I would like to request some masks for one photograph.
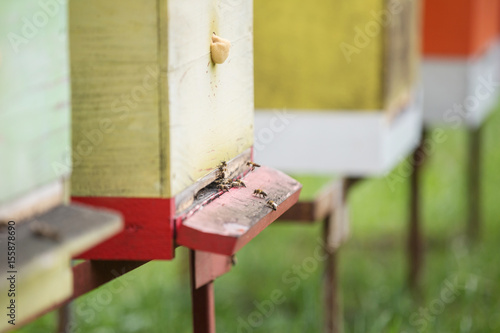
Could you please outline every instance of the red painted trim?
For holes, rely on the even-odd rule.
[[[500,13],[498,0],[425,0],[424,7],[423,36],[423,51],[424,55],[433,56],[472,56],[481,54],[491,45],[497,34]]]
[[[106,260],[168,260],[174,258],[174,228],[173,217],[175,213],[175,200],[171,198],[127,198],[105,197],[73,197],[72,201],[93,206],[106,208],[120,212],[124,216],[125,226],[124,231],[116,236],[92,249],[75,257],[79,259]]]

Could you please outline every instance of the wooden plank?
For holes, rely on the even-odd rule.
[[[0,202],[13,201],[29,195],[30,191],[62,179],[68,176],[70,171],[69,157],[70,131],[70,95],[66,24],[66,1],[58,2],[44,6],[35,0],[18,1],[14,0],[3,0],[0,5],[0,31],[4,31],[5,35],[0,42],[0,162]],[[65,164],[65,169],[53,169],[56,163]]]
[[[199,266],[197,265],[195,257],[197,252],[193,250],[190,250],[190,264],[191,284],[192,304],[193,326],[193,333],[216,333],[215,314],[214,286],[212,281],[198,287],[196,284],[199,275],[204,273],[198,271]]]
[[[64,185],[62,181],[58,180],[57,181],[47,185],[32,190],[27,194],[17,199],[11,201],[0,203],[0,225],[12,220],[17,221],[21,221],[42,214],[63,203],[65,196]]]
[[[253,146],[253,103],[252,2],[244,1],[229,5],[224,0],[187,2],[180,0],[150,0],[139,2],[132,0],[70,0],[72,74],[74,107],[73,126],[74,174],[72,180],[73,196],[86,196],[141,198],[172,198],[215,169],[220,162],[229,160]],[[232,46],[228,60],[222,66],[211,63],[210,40],[214,31],[232,42]]]
[[[16,255],[16,263],[12,266],[4,267],[0,273],[1,304],[9,304],[11,298],[7,299],[8,291],[11,286],[8,277],[14,276],[16,288],[15,302],[17,310],[16,321],[21,323],[43,311],[56,305],[72,295],[73,290],[70,260],[72,255],[89,248],[118,232],[122,226],[120,216],[106,211],[95,211],[81,206],[74,205],[70,206],[59,206],[44,214],[16,226],[16,237],[15,241]],[[8,233],[3,228],[0,234],[0,246],[7,246]],[[1,321],[0,326],[0,331],[12,327],[5,321]]]
[[[159,140],[160,136],[158,102],[159,104],[158,76],[158,33],[157,0],[136,1],[132,0],[70,0],[70,27],[72,74],[73,108],[72,116],[73,126],[73,149],[74,170],[72,180],[72,194],[79,196],[88,196],[160,197],[160,178],[160,154]]]
[[[265,167],[261,167],[250,173],[243,178],[247,188],[234,188],[197,210],[184,213],[176,218],[177,235],[177,243],[192,249],[226,255],[233,255],[266,227],[297,202],[301,187],[299,183],[281,172]],[[266,199],[260,198],[253,194],[255,189],[261,189],[267,193]],[[266,205],[266,201],[272,199],[277,205],[276,211]]]
[[[300,201],[283,214],[280,218],[280,220],[285,220],[307,222],[314,222],[325,219],[333,213],[337,207],[335,198],[337,198],[342,190],[343,179],[337,179],[337,180],[330,182],[318,191],[311,200],[304,201]]]

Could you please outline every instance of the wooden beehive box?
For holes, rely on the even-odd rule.
[[[71,174],[69,49],[67,27],[67,4],[63,1],[41,2],[34,0],[3,0],[0,4],[0,34],[5,37],[0,40],[0,244],[4,254],[0,275],[0,303],[4,306],[4,318],[0,323],[0,331],[12,329],[69,298],[72,294],[73,286],[70,260],[73,255],[87,249],[120,231],[121,221],[118,215],[106,212],[97,212],[87,208],[63,205],[69,197],[68,178]]]
[[[19,220],[47,210],[63,202],[64,192],[63,181],[69,176],[71,168],[70,127],[70,92],[67,44],[65,5],[58,5],[54,8],[60,12],[52,17],[35,1],[19,1],[7,0],[0,3],[0,30],[6,38],[2,38],[0,50],[0,220],[12,219]]]
[[[70,30],[73,112],[73,152],[74,170],[72,180],[72,200],[121,210],[127,223],[125,232],[104,245],[80,256],[84,258],[105,259],[171,259],[174,254],[174,215],[183,207],[189,206],[195,193],[214,178],[222,161],[228,161],[229,175],[250,160],[253,141],[253,68],[252,1],[237,1],[127,0],[70,0]],[[227,60],[220,65],[212,62],[211,45],[214,33],[230,41],[231,47]]]
[[[419,136],[418,76],[419,50],[419,1],[391,1],[375,0],[329,1],[324,0],[306,4],[299,1],[274,1],[257,0],[255,7],[255,41],[256,119],[256,157],[266,163],[286,170],[340,172],[344,174],[361,175],[385,172],[414,145]],[[291,116],[280,121],[270,109],[282,109]],[[273,140],[266,139],[266,134],[270,129],[273,133]],[[272,130],[281,126],[284,130]]]
[[[424,108],[424,114],[425,122],[429,124],[438,123],[455,127],[465,125],[474,127],[479,125],[491,110],[496,102],[498,91],[492,82],[496,82],[496,74],[500,69],[500,48],[496,46],[500,14],[500,2],[496,0],[461,0],[457,1],[445,0],[434,1],[426,0],[425,5],[423,35],[423,78],[425,99]]]

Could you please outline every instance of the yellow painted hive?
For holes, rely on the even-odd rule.
[[[223,161],[232,159],[250,148],[253,142],[253,56],[252,33],[252,2],[157,0],[70,0],[70,32],[73,114],[73,159],[72,196],[84,197],[172,198],[214,169]],[[216,64],[212,61],[211,48],[215,34],[231,42],[230,54],[224,63]]]

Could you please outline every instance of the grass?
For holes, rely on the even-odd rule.
[[[409,182],[399,182],[394,188],[389,181],[404,172],[404,163],[386,178],[364,181],[356,186],[350,197],[351,215],[351,240],[341,249],[340,274],[343,297],[345,332],[500,332],[500,266],[497,256],[500,237],[500,206],[498,197],[500,182],[500,150],[496,147],[500,139],[500,116],[497,111],[487,123],[483,132],[482,210],[483,220],[482,240],[478,246],[468,250],[463,239],[467,216],[466,169],[467,132],[460,130],[445,130],[446,141],[437,145],[426,165],[422,181],[424,227],[426,235],[426,251],[422,298],[416,303],[405,287],[406,269],[405,248]],[[320,224],[309,226],[289,224],[272,225],[255,239],[238,254],[238,264],[231,273],[220,278],[216,285],[217,332],[322,332],[321,279],[322,267],[320,259],[313,259],[319,246]],[[112,333],[125,332],[191,332],[190,301],[185,249],[177,249],[177,260],[170,262],[153,262],[79,299],[74,305],[75,315],[73,332]],[[49,314],[17,332],[52,332],[55,328],[55,314]],[[321,177],[298,177],[306,187],[304,195],[309,196],[328,179]],[[296,271],[303,266],[308,269]]]

